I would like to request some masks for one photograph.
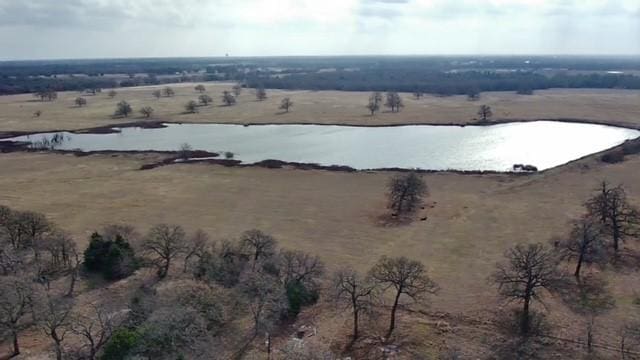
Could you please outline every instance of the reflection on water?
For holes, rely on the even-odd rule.
[[[66,140],[70,140],[70,137],[65,135],[64,133],[55,133],[51,135],[42,135],[39,140],[31,141],[29,145],[30,148],[38,150],[55,150],[59,148]]]
[[[486,126],[430,126],[424,125],[385,127],[364,127],[321,125],[254,125],[250,126],[219,124],[169,124],[164,128],[123,128],[119,133],[99,134],[50,133],[18,137],[9,140],[28,141],[34,148],[45,149],[96,151],[108,150],[123,151],[177,151],[183,143],[188,143],[192,149],[213,152],[232,152],[236,159],[248,164],[268,159],[325,165],[344,165],[359,169],[400,168],[418,168],[428,170],[479,170],[512,171],[515,164],[535,165],[541,171],[620,144],[626,140],[640,136],[640,131],[616,127],[590,124],[537,121]]]

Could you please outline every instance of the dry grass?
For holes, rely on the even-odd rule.
[[[275,235],[283,247],[299,249],[317,254],[333,269],[341,265],[350,265],[364,272],[382,255],[404,255],[424,262],[443,290],[432,300],[431,310],[477,317],[495,307],[495,289],[487,284],[486,279],[507,248],[517,243],[544,241],[567,231],[567,222],[582,212],[582,204],[600,180],[607,179],[613,183],[623,183],[636,204],[640,203],[640,156],[632,155],[624,163],[605,165],[592,157],[539,174],[529,176],[433,174],[425,175],[431,194],[428,207],[418,217],[427,215],[428,219],[401,226],[381,226],[377,218],[385,211],[384,191],[389,172],[349,173],[284,169],[228,168],[203,164],[175,165],[140,172],[140,165],[158,160],[158,155],[94,155],[85,157],[40,153],[0,154],[0,204],[42,212],[73,234],[81,246],[85,245],[91,232],[108,223],[131,223],[143,231],[160,222],[181,224],[191,231],[201,227],[215,239],[236,238],[244,229],[257,228]],[[460,97],[406,100],[406,109],[400,114],[380,114],[373,118],[364,115],[365,93],[315,92],[304,91],[288,93],[296,104],[292,113],[283,115],[275,114],[283,92],[271,91],[269,101],[255,102],[247,89],[235,107],[209,107],[194,115],[179,115],[186,100],[197,97],[192,84],[176,86],[178,95],[174,98],[152,99],[149,88],[121,89],[115,100],[108,99],[105,94],[89,98],[89,107],[78,109],[69,107],[76,94],[65,94],[55,103],[33,102],[28,95],[0,97],[0,131],[30,131],[85,128],[113,123],[109,116],[118,100],[129,99],[136,109],[146,103],[156,108],[159,119],[176,121],[231,122],[313,122],[365,124],[382,124],[412,122],[466,122],[481,102],[491,104],[499,118],[582,118],[636,126],[640,123],[640,92],[606,91],[542,91],[533,96],[519,96],[504,93],[486,94],[479,103],[471,103]],[[610,338],[621,321],[631,316],[638,279],[637,272],[618,275],[608,272],[619,307],[603,320],[604,331]],[[561,312],[557,302],[552,302],[552,311],[560,323],[571,324],[572,320]],[[329,316],[326,321],[319,320],[320,328],[335,328],[335,318]],[[208,84],[209,94],[217,94],[228,85]],[[30,117],[35,109],[43,109],[42,118]]]
[[[640,123],[640,91],[620,90],[553,90],[537,91],[533,96],[524,96],[506,92],[484,93],[479,101],[469,101],[463,96],[442,97],[426,96],[418,101],[409,94],[403,94],[405,108],[398,114],[383,112],[371,117],[364,106],[370,93],[329,91],[290,91],[268,90],[269,98],[262,102],[256,101],[253,89],[245,89],[239,98],[237,105],[229,107],[221,106],[220,93],[231,88],[232,84],[216,83],[207,83],[208,94],[214,98],[214,105],[200,108],[199,114],[184,114],[184,105],[190,100],[197,100],[198,95],[192,83],[170,85],[176,90],[176,97],[156,99],[151,94],[153,90],[163,87],[142,87],[117,89],[118,95],[112,99],[104,92],[95,96],[87,96],[88,106],[81,108],[74,107],[74,99],[81,94],[74,92],[60,93],[57,102],[41,102],[29,95],[0,96],[0,131],[28,131],[69,130],[108,125],[112,123],[144,120],[137,111],[144,106],[152,106],[155,110],[154,120],[182,122],[261,123],[320,123],[370,125],[414,123],[449,123],[464,124],[475,120],[478,107],[482,104],[489,104],[494,112],[494,117],[499,120],[528,119],[556,119],[561,118],[584,119],[637,127]],[[130,102],[135,112],[129,119],[111,119],[116,103],[122,100]],[[290,113],[284,114],[277,107],[284,96],[290,96],[295,105]],[[37,118],[32,115],[39,109],[43,114]]]

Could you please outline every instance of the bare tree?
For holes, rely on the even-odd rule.
[[[197,113],[198,111],[198,105],[195,100],[191,100],[185,105],[185,109],[187,113]]]
[[[179,149],[178,152],[178,157],[183,160],[188,160],[191,156],[193,150],[192,146],[188,143],[184,143],[182,144],[181,144]]]
[[[81,97],[77,97],[74,101],[74,104],[75,102],[76,106],[81,107],[85,106],[87,104],[87,100],[85,98]]]
[[[117,94],[117,92],[116,91],[112,89],[113,90],[111,90],[107,93],[109,97],[110,98],[114,98]]]
[[[243,85],[239,83],[233,86],[232,90],[235,96],[237,97],[241,94]]]
[[[78,312],[70,318],[70,331],[81,338],[84,342],[84,346],[87,350],[87,359],[92,360],[97,359],[97,354],[108,341],[110,339],[116,325],[115,316],[107,312],[104,307],[90,304],[91,313],[87,314]]]
[[[424,95],[424,92],[419,90],[417,90],[413,93],[416,100],[417,100],[421,99]]]
[[[605,255],[604,250],[604,243],[602,240],[602,227],[598,220],[590,216],[585,216],[580,219],[573,222],[572,228],[567,239],[557,242],[561,250],[563,258],[570,260],[576,259],[576,265],[574,275],[578,280],[580,277],[580,273],[583,263],[591,263],[598,262],[604,259]]]
[[[200,84],[194,87],[195,91],[196,91],[202,94],[203,93],[207,90],[206,89],[204,85]]]
[[[467,92],[467,99],[470,101],[476,101],[480,99],[480,91],[476,88],[470,88]]]
[[[319,278],[321,277],[325,270],[325,266],[318,256],[314,256],[299,250],[282,250],[279,255],[280,274],[283,283],[285,287],[291,283],[312,284]]]
[[[550,291],[558,289],[563,283],[564,277],[557,267],[559,258],[554,249],[550,249],[539,243],[538,244],[518,245],[508,250],[505,254],[508,262],[497,264],[497,271],[490,278],[498,287],[500,295],[510,301],[521,302],[523,306],[520,321],[520,330],[523,335],[528,335],[530,331],[530,307],[532,300],[540,300],[540,291],[544,289]]]
[[[115,116],[120,117],[128,117],[132,112],[133,111],[131,105],[127,102],[123,100],[119,102],[116,106],[116,110],[114,114]]]
[[[50,89],[45,89],[43,90],[38,91],[33,95],[36,97],[40,98],[41,101],[51,101],[56,100],[58,96],[56,92]]]
[[[279,109],[284,110],[288,113],[290,109],[293,105],[293,103],[289,97],[286,97],[282,99],[280,104]]]
[[[56,356],[56,360],[62,360],[64,353],[63,343],[70,329],[71,313],[73,306],[72,302],[59,298],[55,298],[48,294],[47,293],[46,299],[40,310],[39,319],[41,327],[45,334],[51,338],[53,342]]]
[[[385,106],[391,108],[392,113],[393,112],[399,112],[401,107],[405,107],[400,96],[397,92],[387,92],[386,95],[386,99]]]
[[[414,172],[409,172],[409,173],[397,175],[392,177],[387,185],[388,189],[388,207],[397,214],[410,213],[414,211],[420,204],[423,198],[428,192],[427,186],[421,176]]]
[[[266,234],[259,230],[253,229],[254,230],[249,230],[243,233],[240,239],[240,245],[252,260],[252,266],[254,270],[256,265],[261,260],[268,258],[274,255],[277,244],[276,240],[270,235]]]
[[[379,100],[378,102],[374,95],[373,95],[369,98],[367,106],[366,107],[370,112],[371,116],[372,116],[380,109]]]
[[[256,96],[257,100],[262,101],[266,99],[267,98],[267,94],[265,89],[263,88],[265,87],[258,87],[256,90]]]
[[[159,99],[162,95],[162,91],[160,90],[154,90],[152,93],[153,96],[157,99]]]
[[[601,186],[597,194],[586,202],[586,207],[589,213],[600,220],[606,234],[611,237],[613,248],[617,254],[623,242],[628,238],[638,238],[639,234],[638,229],[640,222],[640,214],[637,209],[628,203],[625,190],[620,186],[611,188],[606,182],[602,182]]]
[[[236,98],[228,91],[223,91],[222,100],[223,103],[227,106],[231,106],[235,104],[236,102]]]
[[[262,272],[250,271],[245,273],[240,281],[239,287],[239,291],[247,301],[254,325],[254,336],[256,336],[262,331],[270,332],[271,328],[278,322],[282,315],[286,310],[286,296],[283,288],[276,278],[271,275]]]
[[[21,238],[24,240],[24,247],[31,247],[34,253],[35,262],[39,263],[40,257],[40,251],[42,247],[41,243],[44,235],[52,229],[52,225],[43,214],[29,211],[19,212],[17,215],[18,226],[22,227],[21,233],[25,235]]]
[[[20,354],[19,333],[23,325],[22,320],[30,311],[32,307],[34,298],[34,290],[30,281],[24,277],[8,276],[2,276],[0,279],[0,329],[11,334],[13,347],[12,357]]]
[[[153,116],[154,110],[152,107],[148,106],[145,106],[140,109],[141,116],[142,114],[145,118],[149,118]]]
[[[177,225],[158,224],[150,229],[142,245],[143,249],[152,257],[152,260],[158,269],[157,273],[160,278],[166,277],[170,269],[171,262],[180,254],[184,251],[185,241],[185,233],[182,227]]]
[[[175,91],[170,87],[165,87],[162,91],[163,95],[167,97],[173,97],[175,95]]]
[[[391,316],[388,330],[385,337],[386,339],[390,338],[395,327],[396,317],[396,313],[401,297],[404,295],[415,301],[427,294],[435,294],[438,289],[437,285],[429,277],[423,264],[417,261],[402,257],[390,258],[383,255],[373,267],[370,271],[370,277],[381,286],[383,290],[394,289],[394,299],[391,311]]]
[[[586,336],[586,340],[588,352],[592,353],[594,342],[594,331],[596,318],[606,313],[615,307],[615,300],[609,290],[606,281],[601,278],[593,276],[588,276],[574,286],[566,289],[563,298],[565,302],[573,312],[585,318]]]
[[[480,117],[480,122],[484,123],[488,122],[493,115],[492,111],[490,106],[486,105],[481,105],[477,113]]]
[[[369,278],[362,278],[358,273],[351,269],[345,268],[335,272],[332,282],[334,300],[345,308],[349,308],[353,316],[353,329],[352,338],[354,342],[359,337],[359,317],[362,313],[371,309],[377,296],[377,284]]]
[[[210,95],[203,94],[199,96],[199,100],[202,105],[206,106],[212,103],[213,101],[212,97],[208,96]]]
[[[192,260],[195,259],[199,261],[205,254],[207,252],[210,242],[208,234],[202,230],[198,229],[187,241],[185,251],[185,255],[183,272],[187,272]]]

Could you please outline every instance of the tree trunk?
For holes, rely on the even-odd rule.
[[[354,309],[353,314],[353,336],[353,341],[354,341],[358,338],[359,334],[358,323],[358,310]]]
[[[523,335],[527,335],[529,332],[529,314],[530,296],[527,296],[524,301],[522,317],[521,322],[521,331]]]
[[[18,331],[14,329],[13,331],[12,329],[13,345],[13,355],[12,353],[11,357],[14,357],[20,354],[20,350],[18,338]]]
[[[575,278],[579,280],[580,276],[580,272],[583,261],[584,256],[584,252],[581,252],[579,256],[574,274]]]
[[[616,220],[615,217],[612,219],[613,241],[614,251],[617,253],[619,249],[620,235],[620,227],[619,227],[617,219]]]
[[[78,274],[77,273],[78,269],[76,268],[75,267],[72,271],[71,276],[71,280],[70,284],[66,297],[73,297],[73,295],[77,278]]]
[[[396,294],[393,306],[392,306],[390,323],[388,331],[385,337],[387,341],[389,339],[395,327],[395,319],[397,307],[399,302],[399,298],[401,294],[402,293],[400,289],[399,289]]]
[[[160,279],[161,278],[167,277],[170,266],[170,258],[167,258],[163,267],[161,271]]]

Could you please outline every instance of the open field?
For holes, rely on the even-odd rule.
[[[275,236],[283,247],[303,250],[320,256],[332,269],[345,264],[365,272],[381,255],[403,255],[423,261],[442,289],[437,296],[430,298],[431,310],[481,318],[496,307],[496,291],[486,280],[505,250],[517,243],[543,242],[566,233],[568,221],[582,214],[582,204],[601,180],[624,184],[632,202],[640,205],[640,155],[628,156],[624,162],[612,165],[602,163],[593,156],[538,174],[524,176],[506,175],[464,175],[441,173],[424,175],[431,194],[417,217],[428,216],[427,220],[400,226],[384,226],[378,217],[385,212],[385,186],[390,172],[351,173],[287,169],[235,168],[203,164],[173,165],[142,171],[139,166],[159,160],[162,155],[144,154],[76,156],[72,154],[19,153],[0,154],[0,204],[18,209],[42,212],[73,235],[82,249],[92,232],[109,223],[132,223],[142,232],[158,222],[181,224],[190,232],[202,228],[215,240],[236,238],[244,231],[255,227]],[[636,127],[640,126],[640,91],[570,90],[541,91],[532,96],[520,96],[510,93],[488,93],[478,102],[469,102],[463,97],[413,99],[406,93],[404,110],[398,114],[383,113],[370,118],[364,107],[368,93],[269,91],[270,99],[258,103],[246,88],[235,107],[219,107],[218,94],[231,85],[207,84],[209,94],[216,97],[216,105],[201,109],[199,114],[181,115],[183,103],[198,96],[191,84],[174,85],[178,96],[153,100],[150,88],[119,89],[115,100],[104,94],[88,97],[87,108],[71,107],[77,93],[61,93],[57,102],[37,102],[29,95],[0,97],[0,131],[36,131],[86,128],[128,121],[109,118],[119,100],[126,99],[136,109],[143,105],[152,105],[158,113],[154,120],[199,122],[278,123],[294,122],[359,124],[436,123],[468,123],[481,103],[491,104],[498,119],[575,118]],[[608,340],[622,321],[635,315],[632,300],[637,297],[638,272],[618,274],[606,270],[619,306],[601,322]],[[285,93],[296,103],[291,114],[278,114],[277,105]],[[551,300],[551,315],[564,326],[571,324],[555,300]],[[39,119],[31,116],[38,108],[44,113]]]
[[[185,104],[190,100],[197,100],[198,94],[193,88],[195,83],[172,84],[177,96],[154,99],[152,91],[163,87],[120,88],[115,98],[109,98],[106,90],[95,96],[85,96],[89,105],[82,108],[75,108],[74,99],[82,94],[75,92],[59,92],[59,99],[53,102],[41,102],[29,94],[6,96],[0,96],[0,131],[27,131],[72,130],[124,122],[143,120],[137,112],[143,106],[151,106],[156,110],[152,120],[180,122],[261,123],[321,123],[367,125],[380,125],[409,123],[462,124],[473,122],[478,108],[482,103],[492,106],[495,120],[570,119],[580,119],[634,127],[640,126],[640,91],[624,90],[543,90],[529,96],[518,95],[512,92],[483,93],[480,101],[469,101],[463,96],[440,97],[426,96],[417,101],[411,94],[402,94],[405,106],[401,113],[382,112],[371,118],[365,108],[369,93],[329,91],[290,91],[268,90],[268,99],[262,102],[256,101],[253,89],[244,89],[238,100],[237,105],[229,107],[221,106],[220,96],[223,90],[230,90],[232,84],[206,83],[207,92],[214,100],[214,105],[200,108],[199,114],[183,114]],[[135,112],[129,119],[112,119],[116,103],[126,99],[132,106]],[[283,115],[277,107],[284,96],[290,96],[295,105],[290,113]],[[38,119],[32,115],[39,110],[43,113]]]
[[[108,223],[132,223],[142,231],[156,223],[165,222],[181,224],[191,231],[201,227],[216,239],[234,238],[247,229],[258,228],[274,235],[284,247],[299,249],[320,255],[332,268],[347,264],[365,271],[380,255],[404,255],[424,261],[433,276],[442,286],[441,294],[432,300],[438,310],[474,312],[493,306],[495,289],[486,285],[486,278],[507,248],[517,243],[547,241],[553,236],[565,234],[568,220],[581,215],[583,202],[601,179],[625,184],[634,202],[640,202],[640,157],[634,156],[621,164],[605,165],[594,159],[587,159],[534,176],[433,174],[425,175],[431,194],[425,214],[429,219],[403,226],[387,227],[381,225],[377,217],[385,212],[384,189],[389,173],[345,173],[324,171],[276,170],[256,168],[228,168],[203,164],[195,165],[173,165],[145,171],[137,170],[141,164],[156,160],[156,155],[95,155],[84,157],[38,153],[12,153],[1,155],[0,203],[19,209],[40,211],[74,234],[81,247],[85,246],[91,232]],[[627,310],[636,289],[626,286],[628,281],[637,281],[636,275],[619,277],[615,295],[621,300],[619,311]]]

